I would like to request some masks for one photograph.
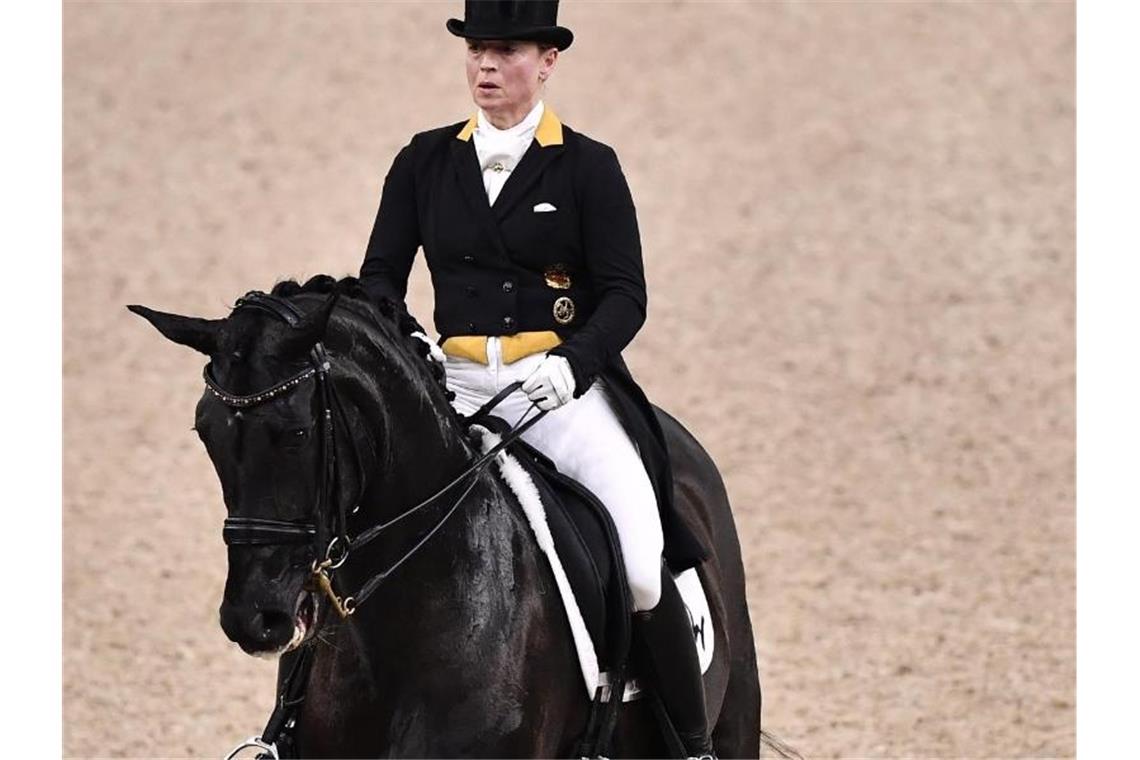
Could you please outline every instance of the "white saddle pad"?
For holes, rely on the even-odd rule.
[[[592,700],[598,687],[609,685],[609,674],[600,671],[597,654],[565,571],[556,551],[539,492],[529,474],[516,459],[504,451],[499,453],[495,460],[501,475],[522,506],[540,548],[550,564],[566,613],[588,696]],[[712,661],[715,639],[712,620],[703,586],[694,568],[675,576],[675,582],[688,609],[694,633],[694,645],[697,649],[702,673],[707,672]],[[500,442],[500,436],[479,425],[472,425],[470,430],[482,436],[480,444],[484,453]],[[630,701],[641,697],[641,688],[637,680],[633,679],[626,686],[622,701]]]

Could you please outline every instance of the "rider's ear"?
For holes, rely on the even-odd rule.
[[[161,312],[136,304],[126,306],[130,311],[143,317],[155,327],[166,338],[176,343],[187,346],[207,355],[212,355],[216,351],[218,330],[225,320],[210,320]]]
[[[308,352],[324,335],[328,321],[339,293],[333,291],[317,309],[307,315],[290,331],[279,349],[283,354]]]

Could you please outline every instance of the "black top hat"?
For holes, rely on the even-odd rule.
[[[556,25],[557,20],[558,0],[465,0],[465,19],[461,21],[453,18],[446,22],[447,29],[454,35],[471,39],[492,39],[532,41],[551,44],[562,50],[568,48],[573,40],[573,34],[569,29]]]

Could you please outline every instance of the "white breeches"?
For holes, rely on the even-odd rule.
[[[561,472],[583,483],[607,508],[618,534],[635,612],[653,609],[659,602],[663,535],[655,493],[636,447],[615,414],[603,383],[599,378],[583,395],[552,411],[525,432],[521,437],[551,459]],[[468,416],[513,381],[526,379],[545,357],[545,353],[532,354],[509,364],[502,364],[498,337],[489,337],[487,349],[489,363],[485,365],[462,357],[446,356],[447,387],[457,395],[451,404],[460,412]],[[525,394],[518,390],[499,403],[491,413],[514,425],[531,405]],[[536,407],[527,419],[539,414]]]

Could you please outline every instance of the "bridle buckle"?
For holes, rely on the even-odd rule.
[[[347,618],[356,611],[353,597],[343,599],[337,595],[333,588],[329,570],[333,567],[332,560],[326,559],[318,563],[314,560],[313,577],[319,590],[328,598],[333,607],[342,619]]]
[[[348,558],[350,551],[349,547],[346,542],[338,558],[333,559],[333,550],[341,536],[334,536],[326,549],[325,555],[325,559],[322,566],[331,570],[335,570],[340,568]]]

